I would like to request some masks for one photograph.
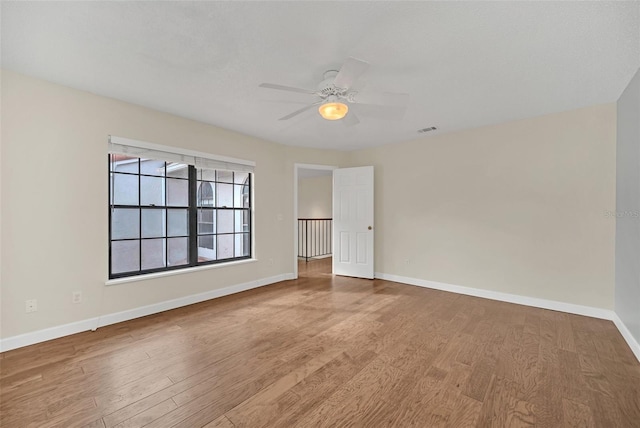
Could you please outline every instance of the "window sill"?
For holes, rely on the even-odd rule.
[[[132,282],[143,281],[151,279],[183,274],[211,269],[215,269],[239,265],[256,262],[259,260],[258,259],[252,258],[231,262],[206,265],[187,268],[147,274],[114,279],[106,280],[104,285],[114,285]]]

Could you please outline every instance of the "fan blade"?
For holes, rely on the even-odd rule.
[[[403,93],[381,92],[383,93],[368,92],[354,92],[347,95],[349,100],[350,101],[357,104],[366,104],[382,106],[407,106],[409,99],[409,94]]]
[[[306,106],[287,115],[279,119],[280,120],[287,120],[316,106],[322,103],[324,101],[319,101]]]
[[[334,81],[334,85],[339,88],[348,89],[353,85],[354,81],[368,69],[370,63],[351,57],[349,57],[342,66]]]
[[[265,83],[263,83],[258,86],[260,87],[286,91],[302,93],[316,95],[316,92],[314,91],[309,90],[305,89],[286,86],[277,84]]]
[[[359,118],[352,112],[348,112],[347,115],[340,121],[343,122],[348,127],[356,125],[360,122]]]

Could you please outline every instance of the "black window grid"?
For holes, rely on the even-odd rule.
[[[108,155],[109,169],[109,278],[113,279],[179,269],[203,265],[225,263],[238,260],[249,259],[252,253],[252,226],[251,199],[252,195],[251,174],[247,174],[246,180],[241,184],[235,183],[235,172],[231,172],[231,181],[218,181],[218,170],[215,174],[216,180],[201,180],[197,178],[197,170],[194,166],[188,165],[188,178],[167,177],[167,161],[163,167],[164,171],[163,175],[149,174],[142,173],[141,161],[145,158],[137,158],[138,172],[121,172],[112,170],[112,155]],[[168,243],[171,238],[187,238],[188,242],[187,255],[187,263],[173,266],[169,266],[165,261],[166,266],[152,269],[142,269],[143,257],[142,242],[146,240],[164,239],[164,253],[168,254]],[[198,212],[201,208],[212,209],[216,217],[219,210],[239,211],[243,212],[242,219],[247,218],[247,231],[237,232],[235,222],[237,218],[233,215],[233,231],[226,233],[206,233],[202,234],[198,232]],[[112,258],[112,242],[138,241],[138,270],[113,273]],[[112,217],[113,209],[139,209],[138,238],[122,238],[112,239]],[[217,245],[217,237],[233,235],[231,257],[221,259],[217,258],[218,253],[216,247],[216,260],[199,260],[198,253],[198,239],[202,236],[212,236]],[[138,176],[138,205],[131,205],[115,204],[114,185],[114,178],[116,174]],[[165,190],[164,195],[164,205],[142,205],[142,190],[141,181],[142,177],[149,177],[162,178]],[[165,211],[164,220],[164,236],[143,237],[142,229],[143,225],[142,214],[145,209],[156,209]],[[185,206],[167,205],[168,192],[166,184],[168,178],[172,180],[183,180],[189,182],[189,204]],[[217,187],[218,183],[233,185],[231,199],[234,200],[236,186],[242,187],[242,207],[217,207]],[[187,235],[169,235],[168,211],[172,209],[188,209],[188,218]],[[212,184],[214,191],[214,207],[203,207],[198,204],[198,191],[197,186],[200,182]],[[246,255],[236,256],[236,236],[242,236],[243,240],[247,245]]]

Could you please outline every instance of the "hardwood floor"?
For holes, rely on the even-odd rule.
[[[395,427],[640,427],[640,366],[612,322],[382,281],[334,277],[326,272],[331,259],[300,264],[300,280],[286,282],[0,354],[0,425],[8,427],[335,427],[340,426]]]

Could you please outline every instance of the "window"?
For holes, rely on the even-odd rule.
[[[120,153],[109,153],[109,188],[110,198],[109,221],[109,279],[251,258],[251,172],[225,169],[233,165],[213,162],[210,166],[224,166],[225,170],[193,165],[200,163],[195,156],[190,164],[136,156]],[[156,157],[168,157],[161,154]]]
[[[197,215],[198,261],[203,262],[215,260],[224,260],[244,257],[249,255],[250,210],[248,194],[250,186],[249,181],[250,173],[213,170],[197,170]]]

